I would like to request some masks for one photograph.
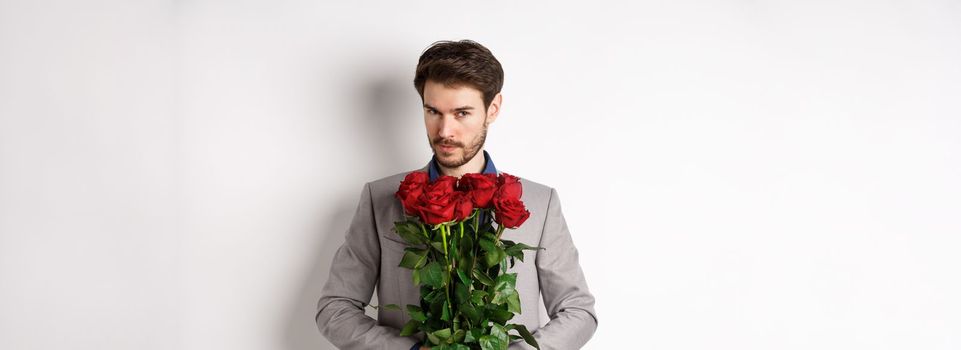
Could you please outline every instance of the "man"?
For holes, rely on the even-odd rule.
[[[324,287],[317,306],[316,322],[321,333],[338,348],[349,350],[376,349],[393,350],[422,349],[423,335],[401,337],[398,331],[409,319],[404,311],[378,309],[377,321],[364,314],[364,307],[369,303],[376,283],[380,305],[395,304],[402,306],[419,303],[419,288],[413,284],[411,270],[398,266],[406,244],[392,229],[394,222],[405,219],[402,204],[393,196],[408,171],[365,183],[358,207],[346,234],[346,240],[334,256],[329,278]],[[487,151],[483,150],[488,127],[498,116],[502,101],[503,72],[500,64],[488,49],[473,41],[464,40],[457,42],[442,41],[434,44],[421,54],[413,82],[422,99],[428,142],[435,156],[419,171],[428,171],[431,181],[442,174],[457,177],[467,173],[499,173]],[[523,262],[518,261],[507,272],[518,272],[516,288],[521,298],[521,314],[509,321],[527,326],[543,350],[580,348],[591,338],[597,327],[594,301],[578,262],[578,255],[562,213],[557,192],[552,188],[520,177],[523,188],[522,200],[532,215],[520,228],[505,233],[505,238],[545,249],[527,251]],[[543,327],[538,310],[539,291],[551,319]],[[510,343],[509,349],[534,349],[521,339]]]

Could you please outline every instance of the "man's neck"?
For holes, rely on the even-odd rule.
[[[449,168],[437,163],[440,174],[459,178],[463,175],[469,173],[482,173],[485,166],[484,150],[480,149],[477,153],[470,161],[459,167],[453,168]]]

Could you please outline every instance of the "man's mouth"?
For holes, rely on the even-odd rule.
[[[442,144],[438,144],[439,149],[445,152],[451,152],[457,148],[458,147],[454,145]]]

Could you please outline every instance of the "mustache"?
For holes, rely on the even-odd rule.
[[[433,140],[434,144],[439,146],[441,145],[452,146],[463,147],[463,145],[462,144],[457,142],[451,141],[444,142],[444,140],[442,139],[437,139]]]

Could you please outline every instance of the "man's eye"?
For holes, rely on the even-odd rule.
[[[469,115],[469,113],[467,112],[463,112],[463,111],[458,113],[458,116],[465,117]]]

